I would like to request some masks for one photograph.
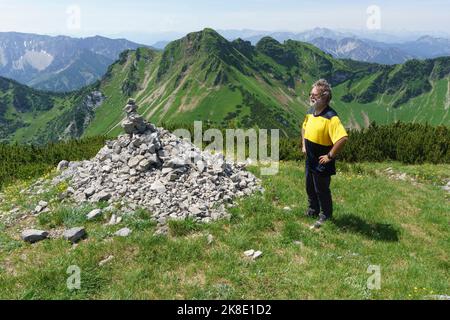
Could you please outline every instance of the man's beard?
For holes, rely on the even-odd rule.
[[[319,100],[310,100],[309,105],[310,103],[310,107],[317,108],[320,104],[319,105]]]

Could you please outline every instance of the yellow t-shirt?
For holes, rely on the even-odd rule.
[[[324,165],[318,164],[319,157],[328,153],[336,142],[342,138],[348,135],[337,114],[331,107],[327,106],[319,115],[314,115],[314,109],[309,110],[304,120],[302,127],[305,131],[304,137],[307,154],[306,164],[310,167],[311,170],[328,175],[335,174],[335,162],[332,161]]]

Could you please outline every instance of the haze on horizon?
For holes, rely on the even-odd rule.
[[[18,1],[0,0],[0,32],[11,31],[55,35],[68,35],[78,37],[97,35],[112,37],[124,37],[134,41],[142,41],[148,42],[163,40],[171,40],[186,33],[209,27],[220,30],[237,30],[286,31],[298,32],[317,27],[323,27],[335,30],[356,30],[360,32],[373,32],[397,34],[427,33],[438,35],[449,35],[450,25],[450,1],[434,0],[425,2],[417,0],[382,1],[351,0],[344,3],[340,1],[324,0],[319,4],[311,0],[287,0],[283,1],[269,0],[248,0],[244,2],[236,0],[195,0],[187,2],[179,0],[160,0],[146,1],[142,0],[116,1],[99,0],[95,1],[80,0],[40,1],[24,0]],[[379,19],[377,28],[368,28],[367,22],[375,13],[368,8],[374,5],[379,9]]]

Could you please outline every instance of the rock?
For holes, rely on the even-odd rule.
[[[112,255],[107,256],[105,259],[104,259],[100,261],[98,265],[101,266],[102,266],[114,259],[114,256]]]
[[[256,251],[252,249],[246,251],[245,250],[244,255],[253,259],[256,259],[262,255],[262,252],[260,251]]]
[[[87,197],[91,197],[95,192],[96,191],[94,187],[91,187],[87,188],[84,192],[84,193],[86,196]]]
[[[121,222],[122,221],[122,217],[119,217],[115,215],[117,214],[112,214],[112,215],[108,223],[110,225],[115,225]]]
[[[249,257],[253,256],[253,255],[255,252],[255,250],[251,249],[244,252],[245,257],[246,256]]]
[[[91,211],[87,214],[87,219],[90,220],[94,219],[101,215],[102,214],[102,210],[100,209],[95,209]]]
[[[149,169],[151,167],[152,163],[150,159],[144,159],[140,161],[138,166],[140,167],[138,168],[140,171],[144,171]]]
[[[166,190],[166,188],[164,184],[159,181],[156,181],[151,185],[150,190],[153,190],[159,193],[165,192]]]
[[[130,98],[127,103],[127,104],[124,109],[124,111],[128,114],[130,114],[136,111],[137,109],[137,105],[136,107],[135,100],[131,98]]]
[[[66,160],[63,160],[59,162],[57,166],[57,171],[62,171],[68,168],[69,164],[70,163]]]
[[[34,210],[34,214],[38,214],[43,210],[42,206],[38,205],[37,205]]]
[[[150,202],[151,205],[156,205],[161,204],[161,200],[158,198],[154,198],[156,199],[152,199]]]
[[[82,202],[86,200],[86,195],[83,193],[75,193],[73,197],[76,203],[78,203]]]
[[[92,200],[95,202],[103,201],[107,201],[111,198],[111,194],[105,191],[100,191],[99,193],[95,194],[92,196]]]
[[[205,162],[201,160],[198,160],[196,163],[196,168],[199,172],[203,172],[205,170],[206,166]]]
[[[127,104],[124,109],[126,114],[126,118],[120,123],[122,127],[127,134],[137,134],[145,132],[148,129],[152,129],[137,112],[137,107],[134,101],[129,100]]]
[[[294,243],[294,244],[298,246],[303,247],[303,243],[300,241],[296,240],[292,242]]]
[[[39,205],[44,208],[47,207],[48,203],[48,202],[42,200],[40,201],[39,201],[38,205]]]
[[[38,214],[40,213],[47,207],[48,203],[46,201],[42,201],[42,199],[35,208],[34,210],[34,214]]]
[[[34,229],[27,229],[22,232],[21,237],[24,241],[31,243],[34,243],[43,240],[47,238],[49,234],[47,231],[38,230]]]
[[[262,255],[262,251],[255,251],[253,255],[252,256],[253,259],[256,259]]]
[[[75,227],[64,231],[63,236],[63,238],[73,243],[75,243],[79,241],[81,239],[85,237],[86,237],[86,231],[84,227]]]
[[[128,161],[128,167],[133,168],[137,166],[138,166],[138,165],[144,158],[144,156],[140,155],[137,156],[132,158]]]
[[[286,206],[282,209],[286,211],[291,211],[292,210],[289,206]]]
[[[189,211],[192,215],[197,216],[201,214],[202,214],[202,210],[200,209],[198,205],[194,205],[188,208]]]
[[[173,158],[165,163],[165,166],[172,168],[176,168],[185,166],[186,165],[186,161],[182,159],[178,158]]]
[[[131,229],[124,227],[126,228],[123,228],[114,233],[114,235],[122,237],[126,237],[131,234],[132,230]]]
[[[213,235],[209,234],[208,233],[207,240],[207,244],[209,245],[213,243],[214,239]]]

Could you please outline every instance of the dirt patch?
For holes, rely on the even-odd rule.
[[[365,127],[369,127],[370,125],[370,119],[367,113],[363,111],[361,111],[362,116],[364,121]]]

